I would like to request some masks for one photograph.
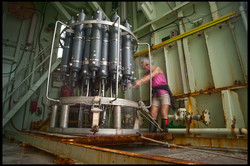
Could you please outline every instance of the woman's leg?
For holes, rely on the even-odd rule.
[[[162,127],[164,132],[167,133],[168,133],[168,113],[169,105],[162,105],[161,107],[161,111],[162,123]]]
[[[169,105],[162,105],[161,108],[161,115],[162,119],[168,119],[168,113]]]
[[[157,119],[158,111],[159,111],[159,107],[158,107],[154,105],[153,106],[152,104],[150,113],[153,119]]]

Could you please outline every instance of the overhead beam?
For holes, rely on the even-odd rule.
[[[145,24],[141,26],[137,29],[132,32],[135,33],[154,23],[159,20],[163,18],[172,13],[172,10],[170,10],[160,16]],[[189,4],[191,2],[185,2],[181,3],[181,5],[177,6],[174,8],[173,7],[173,11],[175,11]]]
[[[76,13],[79,13],[80,11],[68,6],[64,4],[62,5],[65,9],[66,8]]]
[[[72,19],[71,18],[71,16],[69,14],[61,4],[60,2],[51,2],[53,5],[59,12],[61,14],[68,20]]]
[[[88,3],[95,12],[98,8],[98,6],[103,13],[104,17],[106,16],[107,20],[110,21],[109,17],[108,17],[100,6],[97,2],[91,2],[93,1],[88,2]]]
[[[149,3],[151,2],[145,2],[141,4],[141,9],[144,14],[148,20],[149,21],[154,20],[156,17],[156,12],[153,2]]]

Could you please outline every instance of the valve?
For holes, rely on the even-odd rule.
[[[208,125],[211,124],[210,114],[209,110],[205,109],[202,113],[202,121],[206,126],[210,126]]]

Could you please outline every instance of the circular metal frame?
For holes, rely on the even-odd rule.
[[[47,132],[63,133],[68,134],[93,134],[93,132],[89,131],[92,129],[90,128],[61,128],[57,127],[53,128],[51,127],[47,127]],[[140,129],[116,129],[104,128],[100,128],[98,132],[95,133],[95,135],[115,135],[132,134],[137,134],[135,133],[140,132]]]
[[[74,97],[63,97],[59,98],[60,102],[59,101],[58,105],[64,105],[68,104],[70,105],[79,104],[92,105],[94,100],[94,97],[78,96]],[[110,103],[110,101],[114,99],[115,98],[105,97],[100,97],[100,105],[115,105],[123,107],[130,107],[137,108],[141,108],[137,102],[129,100],[123,99],[116,98],[118,99]]]

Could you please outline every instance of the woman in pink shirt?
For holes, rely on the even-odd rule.
[[[169,106],[172,106],[174,110],[175,109],[174,107],[173,98],[170,90],[169,90],[167,82],[163,72],[160,67],[154,67],[153,64],[153,60],[151,60],[152,78],[152,86],[153,92],[152,105],[150,111],[150,113],[152,117],[156,122],[159,109],[161,110],[162,124],[163,129],[166,134],[168,131],[168,112]],[[150,62],[148,58],[144,58],[140,60],[140,64],[143,70],[147,70],[148,71],[142,78],[135,81],[136,83],[132,86],[137,87],[144,83],[149,82],[150,84]],[[151,122],[150,121],[149,132],[152,132],[150,133],[156,132],[156,126]]]

